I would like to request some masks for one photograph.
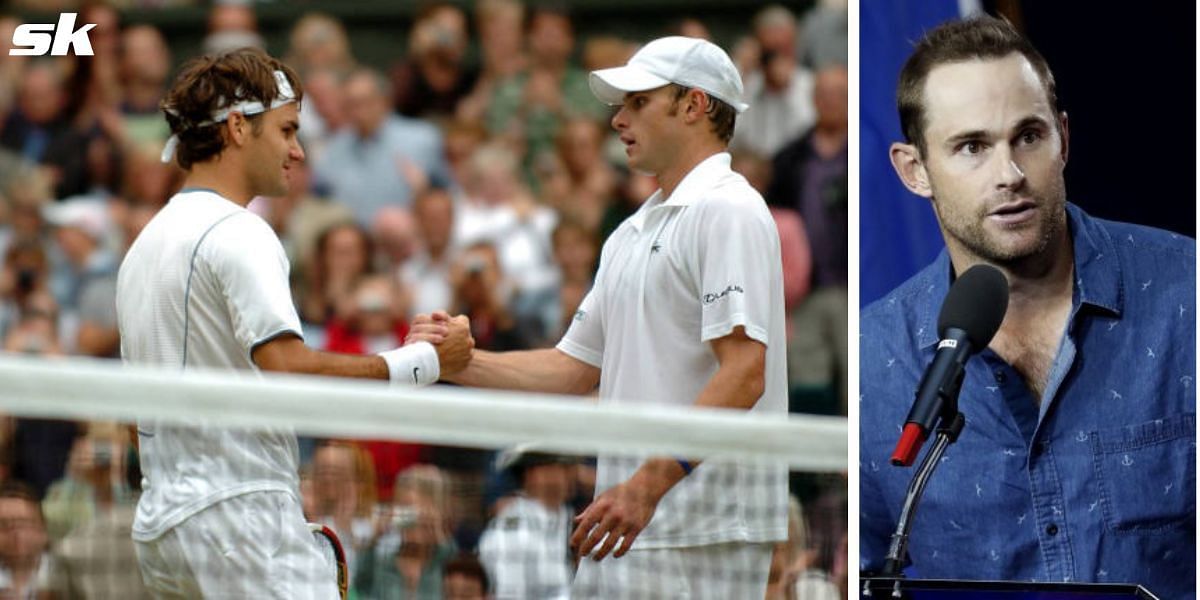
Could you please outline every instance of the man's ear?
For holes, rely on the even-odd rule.
[[[894,169],[905,187],[915,194],[927,198],[932,198],[933,193],[927,171],[916,146],[912,144],[897,143],[892,144],[889,151],[891,162]]]
[[[685,105],[685,118],[687,123],[692,123],[706,118],[707,109],[714,99],[706,93],[698,89],[690,89],[684,99]]]
[[[249,124],[245,116],[240,112],[235,112],[230,113],[225,123],[224,131],[228,143],[235,146],[240,146],[244,144],[249,132]]]

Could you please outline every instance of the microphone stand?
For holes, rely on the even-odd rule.
[[[957,441],[965,425],[965,417],[958,409],[958,398],[961,388],[964,372],[960,370],[951,385],[940,391],[943,401],[934,445],[927,454],[910,482],[896,529],[892,536],[889,549],[881,576],[901,578],[901,570],[906,556],[909,537],[917,506],[928,482],[948,446]]]

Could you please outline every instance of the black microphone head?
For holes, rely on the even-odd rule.
[[[956,328],[966,332],[971,345],[971,353],[978,352],[985,348],[1000,327],[1006,312],[1008,303],[1008,283],[1004,275],[995,267],[984,264],[977,264],[958,276],[950,288],[944,300],[938,319],[938,333],[941,338],[947,338],[947,329]]]

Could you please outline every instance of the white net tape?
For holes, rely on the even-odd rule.
[[[26,417],[132,421],[155,418],[193,424],[203,423],[235,427],[290,427],[303,434],[347,438],[389,438],[450,445],[495,448],[531,442],[546,450],[579,454],[636,450],[689,457],[762,458],[785,461],[794,471],[835,472],[847,469],[847,419],[838,417],[798,416],[771,418],[731,410],[599,405],[579,397],[442,387],[421,388],[391,387],[381,382],[271,374],[260,377],[219,372],[179,372],[130,367],[114,361],[34,358],[0,353],[0,412]]]

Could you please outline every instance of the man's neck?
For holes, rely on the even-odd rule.
[[[713,156],[726,150],[725,145],[713,140],[707,143],[686,143],[681,146],[680,151],[672,165],[660,171],[656,175],[663,193],[663,198],[669,198],[684,178],[702,162]]]
[[[231,173],[240,173],[241,169],[237,166],[218,159],[201,163],[193,164],[191,169],[183,184],[183,189],[194,188],[209,189],[237,204],[245,208],[255,195],[250,189],[244,178],[236,177],[230,177]]]

